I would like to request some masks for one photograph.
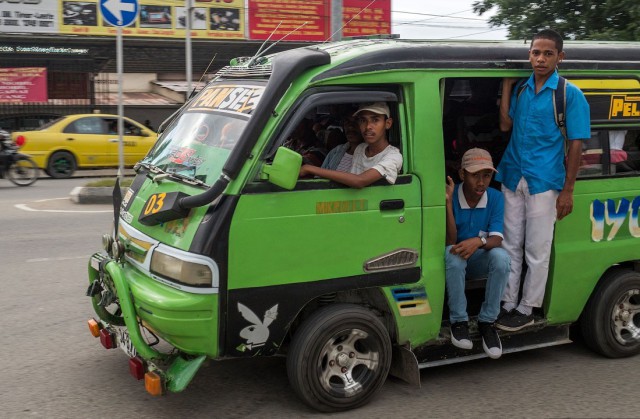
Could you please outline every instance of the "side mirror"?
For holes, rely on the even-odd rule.
[[[290,190],[294,188],[298,179],[300,170],[302,163],[302,156],[296,152],[285,147],[279,147],[272,164],[265,164],[262,169],[261,178],[266,180],[273,184],[281,187],[285,189]]]

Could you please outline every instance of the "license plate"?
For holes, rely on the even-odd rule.
[[[96,258],[92,256],[90,260],[90,266],[97,271],[99,271],[99,269],[100,261]]]
[[[134,346],[131,341],[129,334],[126,328],[122,327],[115,327],[115,333],[117,337],[117,342],[119,347],[130,357],[136,357],[137,353]]]

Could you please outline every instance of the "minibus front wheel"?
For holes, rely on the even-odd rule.
[[[609,271],[601,280],[599,285],[594,291],[586,307],[581,320],[581,330],[585,343],[594,351],[610,358],[616,358],[630,356],[640,353],[640,273],[629,269],[616,268]]]
[[[391,363],[391,343],[388,331],[374,313],[360,306],[352,304],[337,304],[324,307],[312,314],[294,334],[287,358],[287,371],[292,387],[298,396],[310,407],[323,412],[331,412],[347,410],[363,405],[376,393],[385,382]]]

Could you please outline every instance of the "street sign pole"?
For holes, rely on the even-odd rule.
[[[124,156],[123,135],[124,129],[123,116],[124,112],[123,101],[123,75],[122,77],[123,69],[123,54],[122,31],[122,26],[117,26],[117,38],[116,42],[117,66],[118,88],[118,104],[117,108],[118,116],[118,143],[119,165],[117,177],[120,178],[124,175]]]
[[[187,89],[186,94],[185,101],[188,101],[191,93],[192,87],[192,60],[191,37],[192,22],[193,10],[193,5],[192,0],[185,0],[186,2],[185,7],[186,5],[186,33],[185,40],[186,44],[185,47],[186,53],[185,57],[186,67]]]
[[[100,10],[103,18],[108,24],[117,28],[116,45],[117,74],[118,86],[118,152],[119,156],[118,179],[124,174],[124,148],[123,139],[124,129],[123,82],[123,53],[122,28],[130,25],[135,22],[138,16],[139,8],[138,0],[100,0]]]

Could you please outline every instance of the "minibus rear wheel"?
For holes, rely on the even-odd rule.
[[[594,351],[610,358],[626,357],[640,353],[640,273],[629,269],[616,268],[610,271],[601,279],[600,284],[595,290],[585,309],[581,322],[581,330],[585,343]]]
[[[323,412],[333,412],[351,409],[366,404],[385,382],[391,363],[391,343],[388,331],[375,314],[361,306],[350,304],[336,304],[324,307],[312,314],[294,334],[287,358],[287,372],[292,387],[298,396],[310,407]]]

